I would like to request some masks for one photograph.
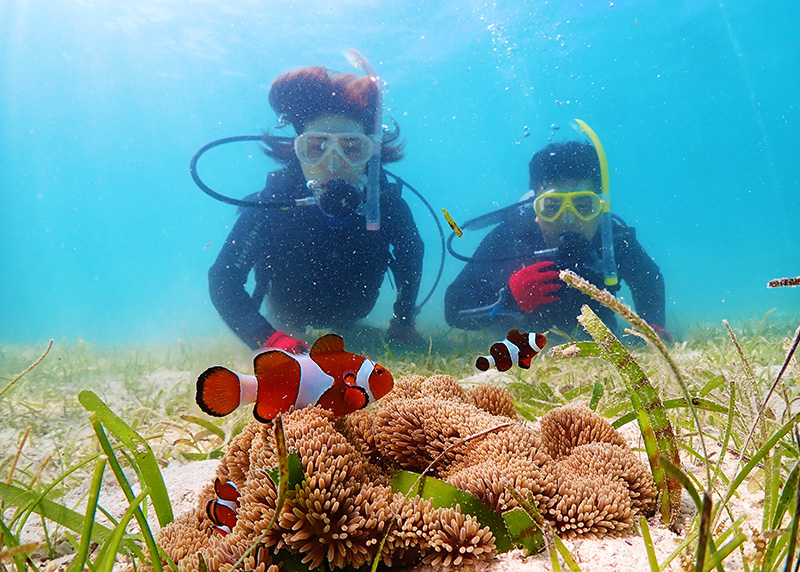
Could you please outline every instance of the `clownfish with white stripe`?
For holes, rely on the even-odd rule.
[[[254,357],[254,375],[241,374],[220,366],[210,367],[197,378],[196,401],[202,411],[213,416],[222,417],[242,406],[254,403],[253,415],[260,421],[266,423],[293,406],[298,409],[314,404],[330,410],[337,416],[349,414],[386,395],[393,387],[393,377],[388,370],[365,357],[344,351],[344,339],[336,334],[329,334],[319,338],[313,345],[309,354],[290,354],[281,350],[269,350]]]
[[[529,369],[532,360],[545,346],[548,340],[544,335],[537,333],[521,333],[517,328],[509,330],[504,340],[495,343],[490,346],[490,355],[477,357],[476,368],[482,371],[486,371],[495,366],[499,371],[506,371],[512,367],[515,362],[523,369]]]
[[[238,500],[240,495],[236,485],[231,481],[222,482],[218,477],[213,485],[218,498],[209,500],[206,506],[206,514],[213,523],[215,530],[223,535],[229,534],[236,524],[237,518],[237,511],[239,504]]]

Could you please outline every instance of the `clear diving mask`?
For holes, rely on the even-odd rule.
[[[368,163],[373,153],[373,142],[368,136],[357,133],[337,133],[305,132],[297,137],[294,141],[295,153],[300,161],[312,166],[316,166],[320,164],[335,152],[349,167],[362,167]]]

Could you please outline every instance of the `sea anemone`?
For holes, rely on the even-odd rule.
[[[635,516],[654,510],[655,488],[650,474],[611,425],[585,407],[569,406],[546,413],[538,428],[517,420],[510,395],[503,389],[485,386],[466,391],[448,375],[431,377],[407,376],[397,381],[394,390],[371,409],[339,418],[316,406],[294,411],[283,416],[287,449],[296,452],[303,469],[303,480],[289,492],[276,519],[277,489],[268,474],[279,462],[273,426],[253,420],[233,441],[216,472],[219,479],[233,481],[240,493],[236,524],[226,536],[218,531],[205,513],[205,504],[215,496],[211,484],[203,491],[198,508],[161,530],[158,541],[182,572],[201,570],[201,559],[210,572],[226,572],[246,553],[242,569],[275,572],[281,552],[310,568],[362,567],[379,555],[385,567],[403,566],[422,561],[442,571],[463,568],[496,554],[496,540],[490,528],[457,506],[434,507],[432,501],[392,491],[389,476],[393,469],[424,471],[474,495],[500,514],[518,505],[508,485],[532,501],[549,523],[563,536],[621,534],[629,530]]]
[[[467,393],[468,402],[471,403],[477,407],[495,415],[504,416],[513,419],[518,419],[517,410],[509,393],[502,388],[487,384],[483,384],[470,389]]]

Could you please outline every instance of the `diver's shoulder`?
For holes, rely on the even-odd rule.
[[[613,241],[615,249],[621,252],[633,249],[641,248],[637,236],[635,227],[627,225],[622,219],[615,218],[612,230]]]
[[[505,219],[488,232],[481,242],[485,246],[514,250],[518,249],[521,245],[539,245],[544,242],[542,236],[537,224],[526,224],[517,219]]]
[[[253,206],[266,217],[283,209],[269,208],[263,208],[271,201],[293,199],[299,198],[298,193],[298,188],[302,185],[302,181],[297,175],[297,170],[285,165],[282,169],[268,173],[264,188],[245,197],[244,200],[253,203]],[[252,212],[250,207],[240,206],[238,212],[241,215],[247,212]]]
[[[635,239],[636,235],[636,231],[635,227],[628,225],[622,218],[615,216],[612,223],[612,233],[615,239]]]

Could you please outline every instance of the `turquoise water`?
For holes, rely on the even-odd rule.
[[[644,1],[457,2],[351,1],[294,3],[253,0],[136,2],[7,0],[0,5],[0,194],[3,204],[0,342],[22,343],[78,338],[101,343],[158,342],[228,334],[208,299],[206,273],[236,217],[235,209],[204,196],[189,178],[188,162],[197,148],[214,139],[274,128],[276,120],[265,99],[275,76],[309,64],[354,72],[342,51],[357,47],[372,63],[386,83],[384,119],[395,118],[407,142],[407,158],[391,168],[421,191],[438,211],[446,207],[458,222],[517,200],[527,187],[527,160],[551,136],[551,127],[581,117],[600,135],[610,160],[613,209],[631,224],[666,276],[668,327],[679,334],[699,323],[759,319],[769,310],[795,321],[800,314],[800,288],[766,289],[769,279],[800,275],[799,221],[800,78],[800,4],[792,0],[770,2]],[[210,185],[239,197],[259,189],[271,165],[252,143],[211,152],[199,166]],[[422,294],[433,284],[439,260],[438,235],[431,215],[408,195],[428,249]],[[444,289],[462,265],[448,256],[441,285],[419,319],[423,324],[441,324]],[[388,283],[370,321],[385,326],[393,293]],[[481,236],[464,236],[456,245],[469,253]]]

